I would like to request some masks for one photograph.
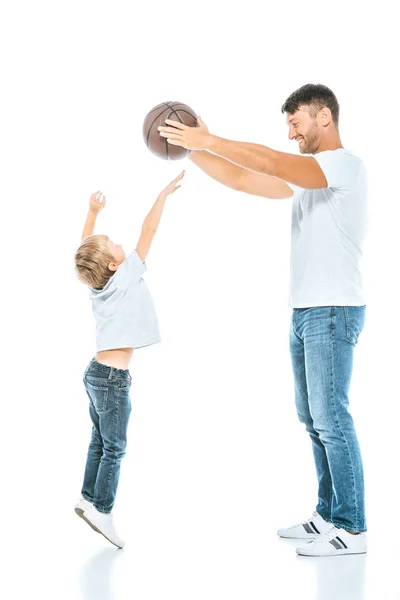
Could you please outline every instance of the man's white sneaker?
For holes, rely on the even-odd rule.
[[[332,523],[325,521],[315,510],[311,518],[297,525],[292,526],[288,528],[283,528],[278,530],[278,535],[283,538],[304,539],[313,539],[326,532],[332,527]]]
[[[305,556],[323,557],[324,556],[335,556],[349,554],[362,554],[367,552],[367,538],[365,533],[360,533],[357,535],[352,535],[345,530],[333,526],[329,532],[319,536],[315,540],[297,548],[296,549],[297,554]]]
[[[93,505],[88,501],[85,498],[81,497],[81,498],[75,507],[75,511],[78,515],[78,516],[82,517],[84,512],[90,507]]]
[[[113,523],[113,515],[110,513],[106,514],[99,511],[93,506],[84,511],[82,518],[94,529],[103,535],[106,539],[119,548],[123,548],[125,544],[118,536]]]

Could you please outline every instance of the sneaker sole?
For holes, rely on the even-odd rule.
[[[299,552],[296,548],[296,552],[299,556],[318,557],[325,558],[338,556],[341,555],[349,555],[366,554],[368,550],[354,551],[348,551],[344,550],[342,551],[338,551],[334,554],[323,554]]]
[[[310,540],[318,538],[320,534],[305,534],[301,536],[296,536],[292,534],[290,535],[285,535],[278,533],[277,536],[283,539],[306,539]]]
[[[84,516],[84,510],[79,508],[75,508],[75,510],[76,514],[86,522],[92,529],[98,533],[102,533]]]
[[[89,519],[84,516],[84,514],[83,512],[82,519],[86,522],[87,522],[90,527],[95,531],[100,534],[112,544],[118,548],[122,550],[123,546],[121,546],[116,543],[109,538],[100,530],[93,524],[91,523]]]

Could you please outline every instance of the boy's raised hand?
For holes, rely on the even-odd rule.
[[[178,177],[176,177],[165,189],[161,190],[163,191],[159,194],[165,197],[170,195],[172,194],[182,186],[179,183],[183,178],[185,174],[185,171],[182,171]]]
[[[87,237],[93,235],[94,229],[98,214],[104,207],[106,203],[105,196],[99,191],[90,195],[90,200],[89,209],[83,231],[81,240],[83,240]]]
[[[90,202],[89,211],[97,215],[105,206],[106,203],[106,199],[104,195],[99,191],[97,192],[92,194],[90,198]]]

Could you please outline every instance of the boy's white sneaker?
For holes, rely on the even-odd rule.
[[[325,533],[332,528],[332,524],[324,520],[318,513],[314,511],[311,518],[299,524],[286,528],[279,529],[277,533],[281,538],[306,539],[314,539]]]
[[[81,497],[81,498],[75,507],[75,511],[78,515],[78,516],[82,517],[84,512],[90,507],[93,505],[88,501],[85,498]]]
[[[119,548],[123,548],[125,544],[118,536],[113,523],[113,515],[110,513],[106,514],[99,511],[92,505],[88,509],[84,511],[82,518],[95,530],[103,535],[106,539]]]
[[[87,509],[93,506],[92,503],[91,503],[82,497],[81,497],[80,501],[76,504],[75,508],[75,512],[76,512],[78,516],[85,520],[91,527],[94,531],[98,532],[98,530],[94,527],[84,518],[84,514]]]
[[[356,535],[352,535],[342,528],[333,527],[328,532],[322,535],[318,536],[315,540],[297,548],[296,549],[297,554],[305,556],[323,557],[326,556],[336,556],[350,554],[362,554],[367,552],[367,538],[365,533],[360,533]]]

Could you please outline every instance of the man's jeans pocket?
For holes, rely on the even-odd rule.
[[[366,307],[364,306],[346,306],[348,307],[343,307],[345,319],[346,333],[347,338],[353,345],[357,344],[359,336],[363,329],[364,328]]]

